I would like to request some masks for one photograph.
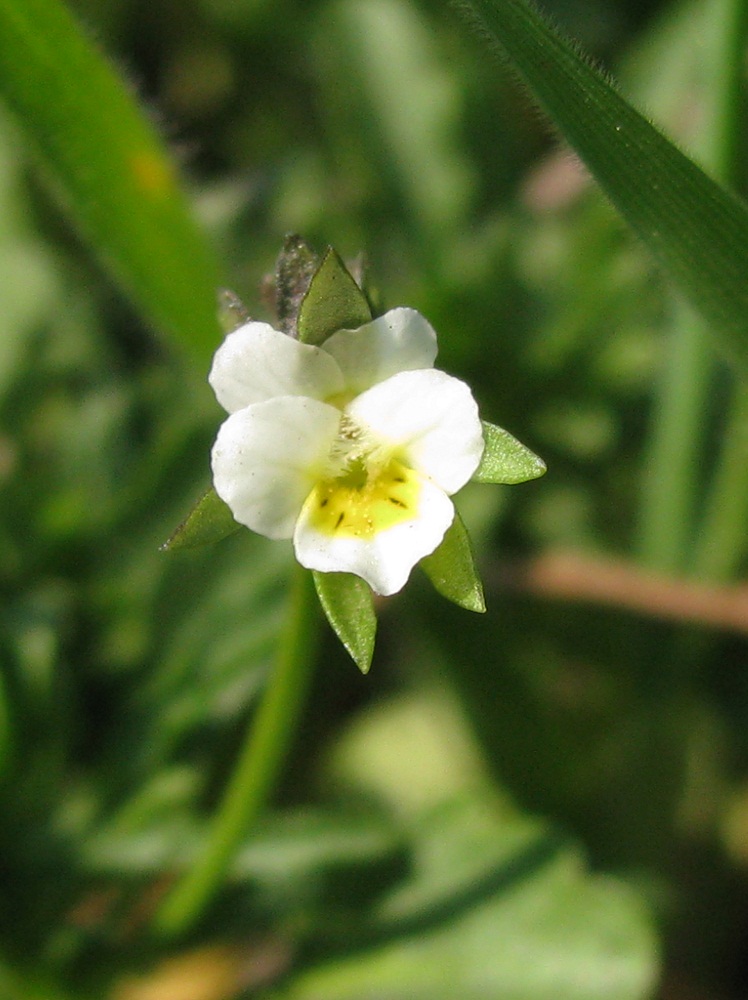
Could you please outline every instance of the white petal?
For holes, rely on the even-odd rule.
[[[352,401],[345,410],[356,422],[365,425],[373,435],[401,451],[408,465],[429,477],[448,494],[453,494],[468,482],[478,466],[484,449],[483,433],[477,406],[467,385],[459,380],[440,371],[432,370],[402,372],[373,387]]]
[[[340,412],[332,406],[309,398],[286,396],[261,402],[230,415],[220,428],[212,452],[212,467],[216,492],[227,504],[238,522],[269,538],[288,538],[293,535],[294,523],[309,492],[324,472],[330,449],[340,423]]]
[[[355,330],[341,330],[326,340],[322,348],[335,358],[343,372],[348,389],[357,394],[401,371],[431,368],[437,355],[436,334],[426,319],[413,309],[397,308]]]
[[[319,348],[301,343],[261,322],[249,322],[228,335],[215,354],[209,380],[219,402],[230,414],[247,406],[278,396],[307,396],[318,399],[324,399],[342,390],[345,385],[338,365],[331,356]]]
[[[294,544],[297,559],[305,567],[323,572],[348,572],[363,578],[377,594],[387,596],[396,593],[404,586],[414,565],[437,548],[454,518],[454,508],[451,501],[442,490],[423,477],[421,484],[417,517],[376,533],[369,538],[360,538],[345,534],[339,535],[318,530],[312,522],[312,508],[310,502],[304,505],[296,525]]]

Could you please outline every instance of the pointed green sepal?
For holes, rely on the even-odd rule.
[[[164,552],[186,548],[193,548],[215,543],[239,530],[241,526],[234,519],[229,508],[211,487],[200,499],[170,537],[161,547]]]
[[[297,321],[302,302],[309,289],[312,280],[320,265],[319,255],[297,234],[286,235],[283,247],[277,261],[274,288],[274,303],[280,330],[293,337],[298,337]]]
[[[224,333],[228,334],[246,324],[250,319],[248,311],[240,298],[235,293],[228,289],[222,288],[217,293],[219,323]]]
[[[481,483],[506,484],[517,484],[541,477],[547,470],[546,463],[501,427],[482,421],[485,447],[479,467],[473,477],[473,481]]]
[[[468,533],[459,515],[455,512],[455,517],[442,542],[435,552],[421,560],[420,564],[435,588],[441,595],[459,606],[471,611],[482,613],[486,610],[482,585],[475,566],[472,549]]]
[[[300,305],[297,327],[299,340],[307,344],[320,345],[331,335],[341,329],[356,329],[372,319],[372,314],[367,298],[333,248],[328,248]]]
[[[313,571],[314,582],[321,605],[332,628],[363,674],[368,673],[373,655],[377,624],[371,589],[361,578],[347,573],[324,573]]]

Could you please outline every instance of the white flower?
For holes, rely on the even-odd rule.
[[[263,323],[249,322],[229,335],[216,353],[209,379],[219,401],[230,415],[220,428],[211,456],[215,488],[238,522],[270,538],[293,538],[297,560],[311,570],[355,573],[383,596],[401,590],[415,564],[438,547],[455,514],[450,497],[470,479],[479,464],[485,443],[476,404],[466,384],[432,367],[437,353],[436,335],[426,320],[413,309],[397,308],[358,329],[337,331],[319,347],[301,343]]]

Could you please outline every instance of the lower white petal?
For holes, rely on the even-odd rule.
[[[340,424],[340,412],[330,405],[305,397],[287,396],[274,398],[245,408],[229,416],[220,428],[212,452],[212,468],[216,492],[230,508],[235,519],[253,530],[270,538],[288,538],[292,536],[296,519],[309,492],[324,473],[330,450]]]
[[[305,502],[298,519],[294,535],[294,545],[297,559],[305,567],[323,572],[348,572],[363,578],[377,594],[386,596],[396,593],[404,586],[414,565],[437,548],[454,518],[454,508],[448,496],[426,478],[412,474],[417,480],[417,489],[409,493],[413,508],[407,516],[384,528],[377,528],[377,515],[367,520],[365,510],[353,508],[351,522],[344,520],[338,523],[339,513],[332,522],[320,522],[320,488],[313,491]]]
[[[435,332],[426,319],[414,309],[400,307],[392,310],[356,330],[342,330],[332,335],[323,345],[323,350],[334,357],[343,372],[347,388],[353,394],[357,394],[401,371],[431,368],[437,355],[437,341]]]

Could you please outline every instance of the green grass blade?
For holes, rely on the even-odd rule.
[[[207,357],[218,339],[215,305],[217,266],[190,213],[177,176],[156,133],[113,68],[80,29],[66,8],[57,0],[0,0],[0,93],[17,118],[75,224],[149,320],[163,330],[175,334],[202,357]]]
[[[745,367],[748,362],[748,210],[742,202],[718,185],[667,139],[619,94],[609,80],[580,54],[576,46],[551,27],[535,8],[522,0],[465,0],[462,6],[517,71],[627,221],[656,256],[683,293],[710,323],[710,328],[730,355]]]

